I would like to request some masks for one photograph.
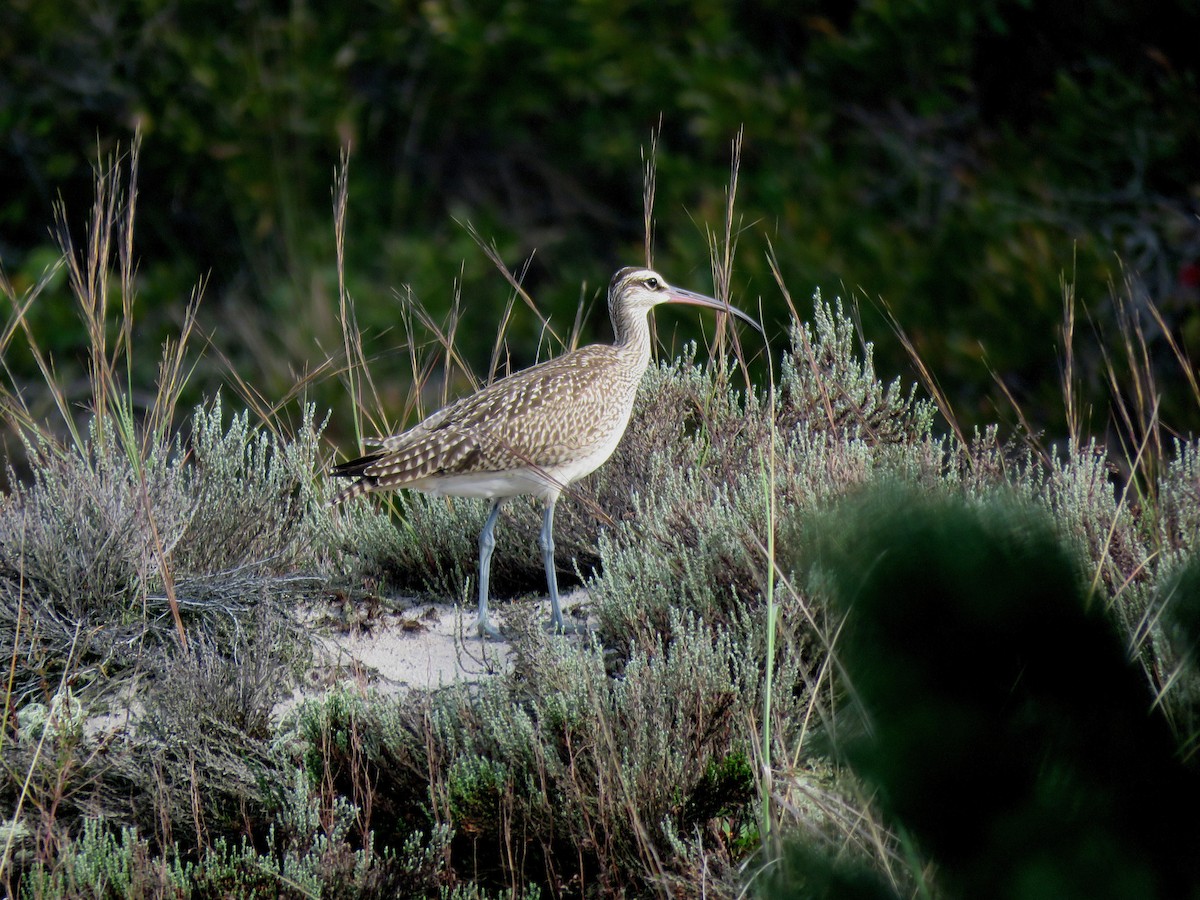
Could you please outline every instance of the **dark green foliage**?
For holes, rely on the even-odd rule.
[[[1200,897],[1200,869],[1194,864],[1200,787],[1194,771],[1182,769],[1166,721],[1150,709],[1152,698],[1098,598],[1086,598],[1077,568],[1039,512],[1000,502],[974,508],[896,488],[881,488],[847,502],[821,544],[816,563],[846,621],[838,644],[850,701],[861,713],[860,734],[846,744],[847,755],[861,776],[877,788],[885,813],[908,830],[935,861],[953,897]]]
[[[985,339],[989,362],[1048,428],[1059,402],[1051,334],[1060,317],[1060,275],[1077,281],[1080,299],[1106,324],[1109,280],[1147,292],[1196,347],[1194,165],[1200,147],[1194,5],[1178,0],[1143,7],[1105,0],[1081,15],[1067,3],[864,0],[858,4],[754,2],[628,3],[621,8],[524,0],[371,4],[352,9],[322,0],[289,6],[112,2],[100,14],[88,2],[16,0],[0,8],[0,254],[19,291],[43,271],[48,210],[60,191],[74,212],[88,205],[89,158],[128,140],[135,123],[144,130],[143,341],[171,334],[175,307],[200,272],[212,277],[204,327],[266,398],[284,395],[296,361],[340,344],[329,315],[337,300],[328,214],[330,173],[342,143],[353,144],[348,278],[371,349],[394,382],[404,368],[391,291],[407,282],[430,309],[448,310],[458,269],[474,327],[462,335],[469,359],[485,358],[506,293],[455,218],[473,221],[512,267],[537,251],[526,283],[559,328],[616,266],[636,261],[642,248],[640,152],[661,120],[655,261],[681,283],[707,270],[707,245],[697,233],[720,218],[731,138],[742,127],[746,135],[738,197],[744,242],[773,243],[787,284],[853,285],[891,304],[969,423],[990,420],[990,378],[976,342]],[[28,313],[66,371],[86,341],[55,287]],[[761,251],[741,259],[734,290],[763,296],[772,325],[787,319]],[[528,363],[541,334],[533,318],[518,316],[513,329],[514,357]],[[201,369],[194,389],[211,392],[215,379]],[[890,370],[902,361],[891,341],[884,346]],[[887,334],[868,307],[869,332]],[[1169,391],[1171,412],[1189,414]],[[1089,382],[1102,360],[1087,358]]]
[[[710,759],[708,766],[688,798],[684,806],[681,822],[685,829],[718,817],[733,817],[745,814],[756,790],[754,773],[744,753],[735,751],[720,759]]]
[[[896,900],[900,895],[885,884],[875,872],[865,865],[833,861],[829,856],[800,844],[789,845],[769,871],[763,874],[764,884],[756,893],[765,900]]]
[[[1182,567],[1170,580],[1163,590],[1164,624],[1176,653],[1194,667],[1200,663],[1200,557],[1196,557]]]
[[[1161,615],[1162,636],[1151,668],[1156,686],[1164,693],[1164,710],[1171,716],[1183,757],[1194,765],[1196,752],[1200,749],[1200,557],[1194,556],[1166,578],[1158,593],[1157,608]]]

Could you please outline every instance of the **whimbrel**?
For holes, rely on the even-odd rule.
[[[758,327],[747,314],[715,299],[671,286],[660,274],[646,268],[624,268],[616,273],[609,288],[608,302],[615,338],[613,344],[588,345],[501,379],[437,411],[407,431],[373,441],[379,450],[333,467],[332,475],[358,479],[335,496],[333,504],[370,492],[408,487],[437,495],[487,498],[493,501],[479,539],[478,630],[482,636],[499,637],[488,616],[490,562],[495,545],[494,530],[503,500],[523,494],[536,495],[545,505],[539,540],[552,606],[551,626],[564,631],[554,558],[553,519],[555,505],[564,488],[600,467],[616,449],[629,421],[638,385],[650,361],[651,347],[648,312],[662,303],[692,304],[731,313]]]

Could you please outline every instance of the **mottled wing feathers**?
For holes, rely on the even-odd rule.
[[[394,488],[430,477],[506,471],[526,467],[545,469],[571,463],[624,431],[642,370],[629,364],[614,347],[594,344],[505,378],[434,413],[410,430],[378,441],[379,451],[335,467],[333,474],[362,480],[344,491],[334,502],[372,490]]]

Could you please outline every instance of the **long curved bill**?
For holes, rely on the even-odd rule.
[[[668,302],[706,307],[722,312],[733,314],[752,326],[762,334],[764,329],[755,319],[738,308],[705,295],[679,288],[669,287],[669,298]]]

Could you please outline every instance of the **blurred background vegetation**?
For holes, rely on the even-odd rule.
[[[1200,55],[1200,5],[1191,0],[1152,3],[917,0],[690,0],[682,2],[516,0],[233,3],[184,0],[10,0],[0,7],[0,262],[20,293],[56,258],[52,206],[60,195],[73,222],[81,222],[92,198],[92,164],[143,134],[138,204],[139,318],[147,365],[179,324],[192,286],[207,279],[199,326],[216,344],[189,386],[200,396],[223,379],[222,355],[269,400],[284,396],[300,375],[341,351],[330,189],[341,146],[351,148],[346,276],[379,378],[403,409],[411,373],[402,322],[404,285],[436,316],[450,309],[458,282],[467,319],[456,341],[484,369],[509,290],[461,223],[471,222],[514,270],[531,257],[524,285],[563,334],[585,303],[584,339],[608,337],[600,294],[615,267],[643,260],[642,159],[659,127],[654,263],[682,286],[709,291],[708,232],[722,228],[733,138],[744,129],[733,300],[752,310],[761,300],[770,335],[778,339],[788,315],[766,259],[771,246],[804,315],[809,289],[856,297],[882,373],[910,371],[881,311],[890,308],[968,425],[1012,418],[992,373],[1051,440],[1064,434],[1060,383],[1064,278],[1080,302],[1075,365],[1091,409],[1087,431],[1107,428],[1104,376],[1123,317],[1138,318],[1162,380],[1164,420],[1183,430],[1200,430],[1195,403],[1169,389],[1180,368],[1160,333],[1164,323],[1193,357],[1200,346]],[[28,314],[63,375],[85,366],[87,339],[62,274]],[[541,331],[534,316],[518,311],[508,333],[515,365],[533,361]],[[330,378],[310,389],[322,407],[345,403],[342,386]],[[14,341],[3,363],[37,384],[36,369]]]

